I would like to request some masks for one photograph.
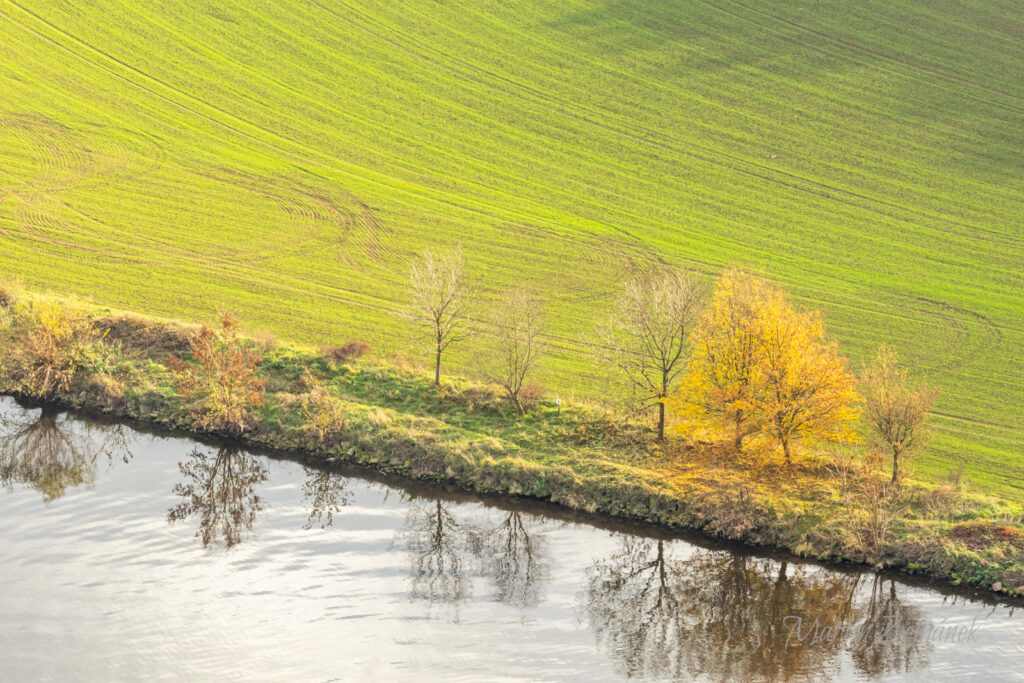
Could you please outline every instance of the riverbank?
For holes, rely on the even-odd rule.
[[[357,358],[355,349],[321,352],[263,338],[244,342],[262,356],[258,373],[266,383],[265,399],[247,430],[236,437],[248,445],[308,453],[330,461],[346,461],[418,479],[449,482],[473,491],[524,496],[555,502],[570,508],[702,531],[712,536],[779,549],[824,561],[848,561],[894,568],[1010,594],[1024,594],[1024,527],[1020,505],[967,492],[958,482],[936,487],[908,480],[897,498],[868,497],[870,479],[850,464],[859,460],[856,453],[805,452],[788,468],[767,444],[754,443],[741,455],[723,447],[680,439],[659,447],[649,426],[598,406],[569,402],[556,406],[553,397],[533,396],[524,415],[517,414],[494,387],[461,378],[447,378],[439,387],[404,359]],[[63,385],[34,397],[197,433],[212,433],[197,422],[190,401],[179,392],[167,358],[189,358],[189,343],[197,327],[105,310],[75,302],[18,294],[44,301],[59,311],[74,308],[89,331]],[[15,314],[14,295],[7,294],[0,310],[0,393],[28,394],[12,359],[35,331]]]

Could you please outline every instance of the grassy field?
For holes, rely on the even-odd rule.
[[[634,264],[655,261],[689,265],[711,276],[730,263],[750,266],[787,285],[801,304],[823,309],[830,330],[859,364],[884,340],[943,391],[937,407],[941,435],[916,473],[936,481],[962,460],[969,480],[993,493],[1024,500],[1024,68],[1024,23],[1018,2],[744,2],[407,0],[357,3],[239,0],[233,3],[0,0],[0,273],[18,275],[29,287],[84,294],[111,306],[190,320],[209,320],[223,307],[286,338],[311,344],[365,338],[381,353],[411,348],[410,332],[393,315],[401,305],[408,261],[425,247],[461,242],[485,300],[512,283],[526,283],[551,304],[542,383],[556,395],[599,396],[611,390],[587,354],[587,342],[618,283]],[[454,356],[451,370],[474,371],[469,348]]]

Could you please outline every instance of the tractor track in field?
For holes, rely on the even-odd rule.
[[[69,250],[101,254],[101,250],[86,246],[81,239],[96,236],[65,216],[69,210],[74,212],[65,196],[69,191],[102,187],[137,179],[149,174],[162,163],[162,153],[154,146],[132,148],[105,126],[85,124],[80,128],[74,128],[37,114],[7,113],[0,117],[0,141],[7,139],[9,145],[21,138],[28,142],[34,163],[28,177],[14,177],[15,183],[5,189],[4,199],[11,208],[11,217],[17,226],[36,241]],[[115,141],[114,149],[106,149],[111,140]]]
[[[936,217],[931,214],[874,198],[776,169],[732,155],[698,147],[706,153],[702,154],[615,127],[579,114],[556,109],[560,113],[643,143],[794,190],[820,196],[829,199],[837,199],[837,195],[857,198],[872,204],[878,204],[902,211],[966,228],[973,234],[979,231],[988,232],[1000,238],[1006,237],[998,233],[960,222],[948,217]],[[118,59],[59,28],[17,3],[9,0],[14,6],[57,32],[130,71],[186,99],[191,100],[255,130],[313,155],[341,162],[337,157],[281,135],[244,119],[198,97],[189,94]],[[177,107],[278,152],[290,158],[293,154],[238,128],[190,108],[110,70],[112,75],[135,87],[145,90]],[[488,211],[452,201],[452,196],[432,198],[444,204],[455,205],[473,212],[490,215],[494,208],[487,202]],[[491,74],[517,86],[528,89],[539,97],[549,99],[546,94],[495,74]],[[28,28],[42,38],[75,56],[80,56],[54,40]],[[897,218],[875,208],[853,204],[861,208],[892,218]],[[714,157],[715,154],[731,161],[733,166]],[[740,167],[734,164],[750,166],[757,170]],[[784,181],[773,174],[791,178]],[[489,73],[472,65],[465,66]],[[382,40],[395,43],[381,35]],[[809,183],[812,188],[800,184]]]
[[[499,73],[485,69],[460,58],[427,46],[405,33],[397,32],[406,40],[399,41],[363,24],[358,23],[321,4],[317,3],[330,14],[357,26],[379,40],[437,66],[446,66],[425,52],[430,51],[461,67],[464,73],[468,71],[479,73],[532,95],[538,103],[543,102],[549,111],[601,129],[637,143],[689,158],[766,182],[833,201],[840,201],[888,218],[906,222],[910,220],[892,212],[899,212],[939,222],[945,226],[955,226],[963,230],[955,232],[958,236],[974,238],[979,233],[987,234],[994,240],[1003,241],[1008,239],[1005,234],[982,226],[962,222],[951,216],[935,214],[810,178],[704,145],[689,142],[687,149],[660,135],[647,133],[642,135],[608,121],[607,112],[575,103],[569,103],[543,91]],[[348,3],[339,2],[366,23],[372,19]],[[883,211],[879,207],[886,207],[890,212]],[[866,204],[849,201],[855,199]]]
[[[822,31],[750,6],[738,0],[724,0],[728,3],[742,8],[748,12],[791,27],[847,49],[881,60],[889,64],[912,70],[955,85],[965,86],[990,94],[1021,102],[1024,98],[976,83],[967,79],[923,66],[900,60],[891,56],[845,39],[834,36]],[[697,0],[703,4],[758,26],[767,31],[773,31],[782,37],[804,46],[834,55],[834,53],[816,44],[804,42],[776,31],[767,25],[756,22],[739,14],[723,9],[721,5],[714,5],[706,0]],[[990,105],[1008,109],[1018,114],[1024,114],[1024,107],[998,102],[957,90],[957,93],[973,98]],[[886,68],[876,64],[867,63],[868,66],[885,70],[902,77],[915,79],[912,75],[903,72],[898,68]]]
[[[392,232],[377,219],[367,204],[345,190],[335,187],[317,187],[283,176],[265,176],[222,167],[214,167],[194,171],[199,175],[262,197],[272,202],[289,222],[289,227],[299,227],[301,231],[288,231],[286,244],[269,247],[265,250],[245,252],[245,260],[254,263],[265,263],[285,257],[310,253],[315,250],[329,249],[336,250],[340,261],[354,267],[362,263],[356,256],[359,250],[380,267],[386,269],[393,259],[387,258],[394,248],[384,243],[384,237]],[[271,225],[275,222],[269,217],[265,224]]]
[[[1002,331],[986,315],[945,302],[918,296],[902,295],[892,291],[893,297],[914,302],[910,304],[892,304],[902,309],[914,311],[920,315],[929,317],[937,321],[936,327],[944,333],[942,338],[951,337],[944,342],[944,349],[935,355],[935,363],[921,362],[920,367],[926,370],[948,372],[958,370],[971,365],[982,355],[998,347],[1003,341]],[[981,328],[980,338],[972,338],[973,328]],[[971,325],[964,323],[967,319],[975,321],[978,325]]]

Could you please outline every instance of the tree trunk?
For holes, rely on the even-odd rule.
[[[658,441],[664,441],[665,416],[665,406],[664,402],[659,402],[659,411],[658,434]]]
[[[516,392],[508,391],[508,393],[513,402],[516,409],[517,413],[521,415],[525,413],[521,402]]]
[[[737,411],[734,417],[735,423],[735,428],[734,447],[738,453],[742,450],[742,444],[744,437],[742,429],[742,419],[743,415],[742,411]]]
[[[782,441],[784,452],[786,464],[789,465],[791,464],[790,442],[788,438],[784,438]]]
[[[898,461],[900,453],[900,449],[894,447],[893,452],[893,466],[891,484],[897,484],[898,480],[898,476],[899,470]]]
[[[436,349],[435,366],[435,386],[439,386],[440,380],[441,359],[442,351],[441,347],[439,342]]]

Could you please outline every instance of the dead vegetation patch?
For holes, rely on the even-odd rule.
[[[1024,531],[1017,527],[1002,525],[986,520],[976,519],[956,524],[950,531],[950,536],[960,541],[972,549],[977,549],[986,547],[996,543],[1007,543],[1024,552]]]
[[[113,314],[93,320],[93,328],[109,343],[119,343],[127,354],[137,357],[161,358],[171,355],[182,355],[191,349],[191,342],[198,329],[194,326],[160,322],[129,314]]]

